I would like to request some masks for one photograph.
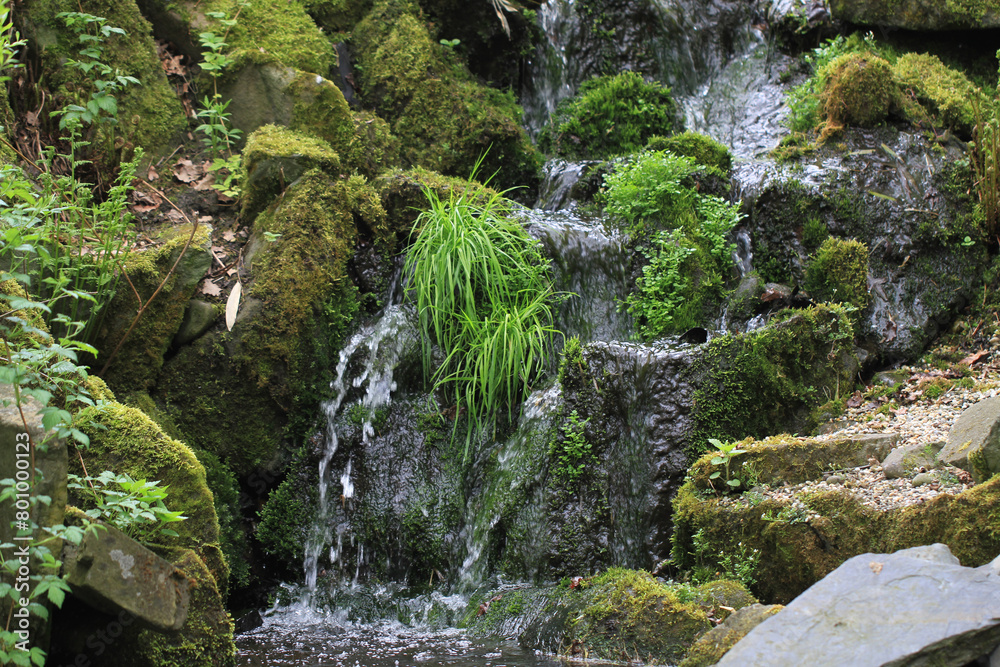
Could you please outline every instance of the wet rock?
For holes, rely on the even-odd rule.
[[[980,402],[965,410],[956,421],[949,433],[947,444],[938,454],[938,461],[961,468],[971,473],[977,482],[981,482],[1000,471],[1000,396]]]
[[[724,654],[758,625],[783,609],[782,605],[772,605],[752,604],[736,611],[720,625],[714,628],[697,640],[678,667],[706,667],[716,664]]]
[[[959,30],[993,28],[1000,27],[1000,12],[993,3],[981,2],[944,3],[937,0],[838,0],[830,0],[830,9],[835,19],[863,25],[872,25],[922,31]]]
[[[906,664],[929,664],[961,666],[991,653],[1000,643],[1000,584],[982,571],[961,566],[945,545],[936,544],[908,549],[891,554],[866,553],[850,559],[775,615],[755,628],[723,657],[718,667],[764,664],[773,665],[853,665],[859,667]]]
[[[260,614],[257,610],[253,610],[234,620],[234,635],[237,635],[249,632],[263,625],[263,620]]]
[[[893,449],[883,461],[882,466],[885,477],[891,479],[909,477],[921,468],[928,469],[937,467],[941,464],[936,458],[944,443],[940,442],[934,442],[925,444],[913,444]]]

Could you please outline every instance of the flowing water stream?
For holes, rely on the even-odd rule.
[[[420,356],[416,316],[394,287],[382,314],[359,328],[341,352],[330,401],[322,406],[326,424],[318,466],[318,506],[311,533],[305,539],[304,585],[283,585],[272,608],[263,612],[264,626],[237,637],[238,665],[262,666],[414,667],[420,665],[536,667],[566,664],[518,646],[515,641],[479,640],[456,629],[476,587],[506,583],[491,576],[486,551],[500,516],[494,500],[502,489],[533,489],[519,516],[527,535],[520,542],[528,580],[544,537],[532,538],[531,531],[543,525],[541,493],[530,459],[539,455],[538,436],[550,429],[563,401],[556,382],[538,388],[526,399],[518,429],[502,442],[481,442],[478,461],[471,462],[462,533],[453,541],[451,571],[437,573],[440,581],[415,589],[366,577],[372,563],[393,572],[391,545],[367,544],[358,537],[350,519],[362,492],[378,495],[386,508],[401,504],[411,482],[406,462],[392,456],[413,437],[412,424],[404,419],[380,426],[379,419],[395,404],[419,401],[400,385],[410,359]],[[661,433],[685,418],[670,411],[670,380],[660,376],[684,365],[683,345],[648,347],[629,342],[633,332],[632,318],[618,307],[630,284],[628,255],[619,240],[575,209],[570,191],[587,165],[554,160],[546,166],[546,179],[537,207],[525,212],[525,226],[552,259],[557,289],[577,295],[560,303],[556,323],[562,332],[599,345],[596,350],[623,380],[622,432],[613,457],[624,462],[614,476],[616,525],[607,542],[617,564],[634,567],[648,566],[643,545],[650,531],[647,496],[651,494],[643,451],[669,439]],[[731,59],[701,33],[697,10],[678,1],[659,0],[655,3],[665,26],[662,38],[653,48],[663,78],[686,96],[679,100],[688,126],[732,146],[742,172],[752,181],[770,168],[755,157],[776,143],[783,111],[775,56],[744,20],[730,44],[742,54]],[[569,96],[589,73],[582,60],[571,57],[582,29],[571,0],[550,0],[538,10],[539,22],[548,39],[533,65],[533,89],[525,98],[527,126],[535,133],[560,100]],[[350,437],[371,449],[370,460],[359,461],[344,448]],[[668,420],[653,420],[643,403],[656,401]],[[737,263],[750,263],[751,250],[745,238]],[[488,477],[481,473],[485,465],[494,465]],[[360,466],[371,479],[358,480]]]

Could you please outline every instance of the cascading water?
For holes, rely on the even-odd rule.
[[[564,502],[559,518],[548,515],[554,498],[546,481],[546,464],[566,403],[554,380],[527,396],[516,430],[506,438],[482,441],[463,465],[459,529],[444,535],[442,548],[452,555],[445,572],[431,566],[430,582],[375,583],[361,574],[372,567],[404,580],[409,566],[396,562],[402,552],[395,541],[360,529],[376,512],[424,527],[448,490],[439,489],[444,471],[460,463],[416,433],[429,395],[400,386],[406,357],[420,357],[416,316],[393,289],[395,303],[353,335],[340,353],[332,399],[323,405],[325,435],[318,461],[317,503],[312,532],[305,537],[305,587],[285,586],[261,629],[238,638],[241,665],[350,665],[374,667],[423,664],[535,666],[559,664],[508,642],[471,641],[456,629],[472,591],[497,571],[499,549],[525,580],[537,579],[553,562],[552,536],[595,509]],[[555,289],[577,295],[558,304],[557,328],[590,344],[587,360],[617,397],[611,404],[613,437],[602,474],[610,490],[602,545],[604,563],[648,568],[669,549],[669,537],[655,527],[669,524],[669,497],[684,472],[685,456],[670,449],[689,427],[690,387],[680,380],[690,365],[689,344],[631,344],[634,323],[620,305],[632,282],[629,250],[597,220],[589,219],[574,208],[572,191],[586,165],[555,161],[546,166],[547,179],[536,208],[525,213],[525,225],[553,260]],[[659,77],[690,96],[680,100],[689,127],[733,145],[745,174],[759,152],[775,144],[782,112],[776,62],[763,42],[754,39],[748,19],[703,31],[701,14],[678,0],[649,2],[667,29],[655,49]],[[533,64],[534,89],[524,99],[526,125],[537,132],[560,100],[573,94],[581,81],[595,73],[577,43],[584,31],[573,0],[550,0],[537,11],[547,42]],[[744,238],[733,261],[745,273],[751,269],[752,249]],[[750,46],[746,56],[725,64],[729,50]],[[724,46],[710,43],[721,31],[727,34]]]

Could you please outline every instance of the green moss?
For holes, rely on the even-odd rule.
[[[700,381],[694,397],[694,432],[691,439],[690,454],[701,454],[709,438],[731,441],[743,439],[747,436],[762,437],[787,429],[808,431],[814,425],[809,422],[811,409],[828,393],[845,392],[852,385],[857,362],[853,355],[853,328],[842,305],[827,305],[796,311],[784,311],[771,326],[744,334],[719,337],[709,342],[706,351],[689,372]]]
[[[974,103],[980,96],[972,82],[962,73],[946,66],[936,55],[909,53],[900,57],[893,66],[893,75],[900,89],[903,112],[911,121],[927,124],[935,128],[950,127],[966,136],[970,135],[975,122]]]
[[[284,65],[306,72],[327,76],[336,64],[336,54],[330,41],[317,27],[300,3],[281,0],[264,0],[245,4],[240,7],[236,23],[227,34],[228,52],[231,57],[238,59],[245,55],[256,57],[261,54],[276,59]],[[195,7],[203,16],[211,12],[224,12],[232,19],[237,12],[231,0],[210,0]],[[205,32],[204,24],[218,35],[226,33],[227,29],[212,19],[206,20],[202,18],[193,20],[192,32]],[[198,30],[193,29],[195,24],[199,25]]]
[[[355,122],[347,103],[340,89],[330,81],[305,72],[299,72],[289,85],[287,91],[295,100],[292,117],[289,129],[323,139],[341,156],[345,155],[355,136]]]
[[[694,162],[705,167],[717,169],[723,174],[728,176],[732,167],[732,156],[729,150],[723,145],[707,136],[693,132],[688,131],[668,137],[655,136],[650,138],[645,149],[654,151],[667,150],[677,155],[681,155],[692,158]]]
[[[373,113],[362,111],[353,114],[354,132],[352,139],[343,156],[344,164],[367,178],[371,178],[400,164],[400,141],[392,132],[391,128],[387,122]]]
[[[151,26],[142,15],[134,1],[88,0],[83,6],[71,0],[44,0],[27,5],[27,17],[31,25],[28,30],[40,45],[42,61],[48,88],[68,102],[80,103],[81,96],[89,99],[89,88],[82,86],[79,71],[64,66],[64,57],[77,57],[76,35],[55,16],[61,12],[84,12],[107,18],[107,25],[124,29],[126,35],[110,35],[104,42],[103,61],[119,74],[136,77],[142,84],[128,86],[119,98],[118,124],[114,131],[124,137],[127,145],[144,147],[151,152],[164,147],[187,125],[179,99],[166,80],[151,33]],[[97,159],[105,164],[114,164],[114,155],[104,154]],[[98,141],[95,148],[110,142]]]
[[[104,470],[128,474],[135,479],[160,480],[169,490],[167,505],[171,510],[183,512],[187,519],[174,525],[179,537],[162,537],[164,545],[193,549],[210,568],[220,590],[225,590],[229,573],[228,566],[219,556],[219,525],[212,494],[207,485],[204,468],[186,445],[165,435],[158,425],[141,411],[110,400],[103,407],[87,409],[80,415],[84,422],[92,421],[84,430],[90,438],[90,446],[82,453],[89,472],[95,476]],[[83,476],[83,471],[75,457],[70,457],[71,471]],[[75,499],[76,504],[86,503],[88,498]]]
[[[717,565],[717,554],[739,542],[761,550],[755,592],[762,600],[783,603],[789,601],[849,558],[866,552],[889,553],[909,547],[939,542],[946,544],[965,566],[975,567],[990,562],[1000,548],[1000,477],[955,496],[945,494],[925,503],[882,512],[863,504],[846,490],[816,492],[802,499],[808,509],[808,516],[791,512],[787,503],[770,500],[752,504],[745,502],[732,503],[703,497],[693,482],[683,485],[674,502],[674,561],[683,567],[691,567],[700,560]]]
[[[370,9],[372,0],[302,0],[302,4],[306,11],[321,29],[330,34],[350,31],[365,15]]]
[[[895,92],[891,67],[884,59],[870,53],[849,53],[836,58],[827,65],[821,76],[826,83],[820,95],[825,122],[823,136],[828,136],[845,125],[871,127],[885,120],[893,102]]]
[[[98,365],[104,365],[112,351],[124,340],[105,377],[107,382],[121,391],[143,391],[153,385],[164,362],[164,357],[183,319],[185,309],[204,273],[210,268],[212,260],[207,248],[210,243],[208,226],[201,225],[191,238],[191,226],[182,226],[168,230],[159,238],[166,243],[148,250],[131,253],[123,264],[128,280],[120,280],[114,297],[107,307],[107,314],[98,333],[97,346],[104,353],[98,357]],[[132,286],[147,306],[134,327],[130,328],[141,307]],[[162,283],[162,287],[152,303],[146,303]],[[190,237],[192,242],[184,249]],[[181,261],[173,268],[179,256]]]
[[[318,502],[317,491],[318,483],[301,458],[293,463],[286,477],[269,495],[259,514],[260,520],[255,530],[255,535],[264,552],[280,566],[292,571],[301,566],[307,537]]]
[[[206,470],[206,481],[213,496],[214,504],[219,523],[219,535],[220,547],[229,567],[229,583],[224,589],[245,588],[251,584],[250,561],[250,545],[243,527],[240,503],[240,493],[238,481],[233,471],[213,453],[198,449],[195,454]]]
[[[577,96],[560,104],[549,130],[552,151],[564,157],[589,159],[609,157],[634,152],[642,148],[651,137],[658,135],[668,136],[682,126],[669,87],[658,84],[645,82],[639,73],[625,72],[617,75],[594,78],[581,85]]]
[[[868,247],[860,241],[829,237],[822,243],[806,270],[804,287],[816,300],[849,304],[859,309],[865,308],[870,300],[867,281],[868,269]]]
[[[474,81],[465,68],[448,64],[442,57],[442,47],[432,40],[415,4],[406,0],[380,0],[354,31],[353,38],[359,63],[366,103],[391,125],[392,132],[400,141],[402,161],[405,165],[422,166],[448,174],[467,177],[478,160],[486,154],[480,173],[487,176],[496,173],[496,182],[503,187],[537,185],[540,158],[520,125],[521,112],[512,94],[487,88]]]
[[[245,177],[243,189],[241,217],[251,221],[291,184],[309,170],[319,169],[332,176],[338,175],[341,168],[340,158],[327,141],[274,125],[265,125],[253,132],[248,138],[241,157]]]

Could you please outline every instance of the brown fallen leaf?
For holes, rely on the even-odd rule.
[[[204,174],[202,166],[195,164],[190,159],[182,158],[175,163],[174,168],[174,176],[180,181],[184,183],[191,183],[201,178]]]
[[[193,188],[200,191],[212,189],[215,183],[215,173],[205,173],[203,177],[192,183]]]
[[[212,222],[213,218],[213,216],[209,215],[203,215],[198,217],[198,222],[201,223],[207,223]]]
[[[134,201],[132,205],[133,211],[141,213],[148,212],[157,209],[162,202],[162,198],[158,195],[154,193],[147,193],[143,191],[133,190],[132,197]]]
[[[166,217],[171,221],[176,224],[180,224],[184,222],[184,218],[183,214],[173,208],[167,212]]]
[[[205,281],[200,290],[201,293],[211,296],[221,296],[221,287],[210,281]]]
[[[863,402],[863,398],[860,391],[855,391],[853,395],[848,399],[847,404],[847,408],[856,408],[861,406]]]
[[[151,182],[158,180],[159,174],[153,165],[150,165],[147,171],[147,180]]]
[[[223,235],[223,239],[228,242],[236,242],[236,237],[235,233],[231,230],[227,230]]]
[[[961,360],[959,363],[960,364],[971,366],[977,363],[989,355],[989,352],[985,350],[982,350],[978,352],[968,356]]]
[[[874,562],[870,562],[869,566],[873,573],[877,575],[882,571],[883,567],[883,563],[872,561]]]

